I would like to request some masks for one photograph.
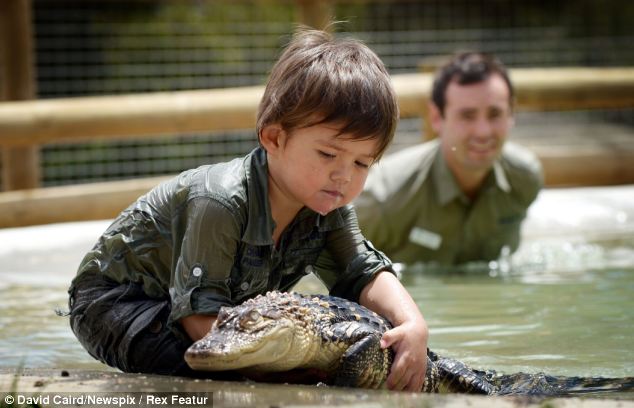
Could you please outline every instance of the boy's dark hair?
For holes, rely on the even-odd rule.
[[[507,84],[509,91],[509,103],[513,107],[514,93],[514,88],[510,79],[506,68],[502,62],[495,56],[487,53],[470,51],[457,54],[447,63],[440,68],[437,72],[434,79],[432,89],[432,101],[443,116],[446,103],[446,91],[450,83],[454,81],[461,85],[466,85],[478,83],[487,79],[494,74],[499,74]]]
[[[348,133],[359,139],[377,139],[379,143],[376,159],[381,156],[393,138],[398,119],[398,105],[388,72],[376,54],[358,40],[347,38],[336,39],[332,34],[317,30],[300,29],[294,37],[273,67],[258,109],[257,126],[258,135],[266,125],[277,123],[290,133],[295,129],[331,122],[342,123],[340,134]]]

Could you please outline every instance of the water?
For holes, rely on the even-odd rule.
[[[532,208],[525,226],[523,245],[517,253],[488,264],[473,264],[456,272],[410,264],[402,269],[402,280],[420,306],[431,328],[430,347],[439,353],[462,360],[473,366],[509,373],[518,371],[580,376],[634,376],[634,199],[634,185],[624,188],[548,190]],[[56,316],[55,308],[66,308],[66,289],[83,255],[107,226],[108,220],[27,228],[0,230],[0,367],[110,369],[88,356],[68,328],[68,318]]]
[[[520,371],[535,373],[542,371],[552,374],[574,376],[602,376],[617,377],[634,375],[634,296],[634,268],[615,268],[557,274],[556,280],[552,278],[553,273],[544,274],[544,280],[540,281],[534,276],[527,282],[522,274],[500,277],[481,275],[439,275],[426,276],[409,270],[403,271],[403,280],[424,313],[431,329],[430,347],[439,353],[457,358],[475,367],[491,368],[508,373]]]
[[[97,221],[0,230],[0,299],[0,367],[109,369],[90,357],[78,342],[69,328],[68,318],[55,315],[55,309],[67,310],[67,288],[84,253],[88,251],[98,236],[108,225],[109,221]]]

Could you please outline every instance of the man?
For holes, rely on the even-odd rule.
[[[430,108],[430,122],[438,138],[420,145],[402,150],[383,159],[371,171],[362,194],[355,202],[360,225],[365,236],[394,261],[409,263],[418,262],[436,262],[442,265],[454,265],[472,261],[497,259],[502,252],[514,251],[519,245],[521,223],[543,184],[541,164],[532,153],[514,143],[505,143],[513,122],[513,106],[514,90],[504,65],[493,56],[481,53],[469,52],[457,55],[439,70],[434,80]]]

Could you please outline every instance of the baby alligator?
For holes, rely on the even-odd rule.
[[[393,359],[393,351],[379,348],[381,335],[392,326],[389,322],[377,314],[355,303],[331,296],[276,292],[268,292],[234,307],[221,309],[211,331],[187,350],[185,360],[194,370],[219,371],[240,371],[244,376],[273,382],[277,378],[292,379],[301,370],[318,380],[330,385],[379,389],[385,381]],[[582,393],[632,390],[634,386],[634,377],[615,379],[548,376],[544,374],[524,374],[501,375],[493,371],[481,371],[472,369],[460,361],[439,356],[428,350],[427,372],[423,392],[453,392],[498,395],[519,394],[542,395],[568,395]],[[279,378],[274,373],[293,373]]]

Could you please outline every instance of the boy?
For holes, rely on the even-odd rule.
[[[321,252],[328,251],[338,268],[320,276],[332,294],[357,301],[389,319],[396,328],[384,334],[381,347],[392,347],[397,354],[387,384],[390,389],[420,391],[426,368],[427,326],[415,303],[392,272],[390,261],[361,236],[350,202],[361,192],[369,167],[381,156],[393,137],[399,112],[388,75],[381,61],[367,47],[353,40],[336,40],[321,31],[306,31],[298,33],[274,66],[258,110],[257,127],[260,146],[243,158],[190,170],[148,192],[117,217],[82,262],[70,289],[71,327],[83,346],[96,358],[123,371],[179,375],[194,375],[182,358],[187,347],[208,332],[221,306],[233,305],[272,289],[288,290],[304,275],[312,272]]]

